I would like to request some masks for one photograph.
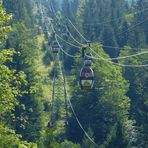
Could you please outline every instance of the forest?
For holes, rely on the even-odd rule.
[[[0,148],[148,148],[148,46],[148,0],[0,0]]]

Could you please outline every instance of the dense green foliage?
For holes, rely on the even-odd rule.
[[[148,47],[148,12],[147,8],[148,4],[148,0],[136,0],[129,3],[127,0],[48,0],[12,0],[0,0],[0,148],[50,148],[97,148],[96,144],[101,148],[148,148],[148,142],[148,67],[143,67],[139,68],[133,67],[121,67],[115,64],[136,65],[148,64],[147,54],[142,55],[125,59],[111,60],[110,57],[127,56],[144,51],[144,48]],[[79,77],[79,72],[83,64],[82,58],[73,58],[60,54],[60,59],[64,59],[58,65],[55,61],[57,59],[55,55],[51,53],[51,44],[54,38],[50,23],[53,23],[56,30],[61,37],[62,35],[59,30],[59,26],[66,25],[75,39],[82,43],[86,42],[76,31],[67,19],[70,19],[82,34],[91,42],[92,53],[95,57],[100,56],[106,59],[93,60],[93,68],[95,75],[95,81],[93,90],[81,90],[78,85]],[[65,108],[65,97],[63,85],[63,77],[60,65],[64,65],[65,69],[66,79],[67,99],[70,99],[76,115],[70,109],[70,104]],[[78,55],[81,51],[75,47],[70,46],[61,41],[63,49],[72,55]],[[57,97],[54,105],[53,102],[53,87],[54,69],[57,65],[56,82],[57,89],[54,89]],[[71,43],[76,44],[69,34],[67,41]],[[52,118],[56,119],[52,125]],[[111,63],[116,61],[116,64]],[[53,109],[57,110],[54,113]],[[111,46],[117,46],[112,48]]]
[[[0,76],[1,74],[0,81],[0,103],[1,101],[0,108],[0,115],[1,119],[0,126],[0,146],[2,147],[6,147],[10,148],[15,147],[20,147],[24,146],[31,147],[36,147],[35,145],[33,146],[33,144],[21,141],[21,137],[20,135],[16,135],[14,130],[9,128],[11,126],[6,124],[11,120],[9,119],[14,120],[15,117],[12,111],[14,111],[15,106],[19,104],[19,101],[16,99],[20,97],[25,93],[22,89],[22,87],[26,85],[27,81],[26,80],[26,76],[23,71],[17,71],[17,70],[13,68],[12,63],[14,62],[14,58],[13,57],[18,54],[14,49],[2,49],[5,48],[5,41],[7,38],[7,33],[10,29],[10,27],[5,26],[5,23],[9,21],[11,18],[11,16],[6,14],[6,13],[2,6],[2,1],[0,1],[0,14],[1,12],[0,19],[1,25],[0,29],[1,31],[1,40],[0,61]]]

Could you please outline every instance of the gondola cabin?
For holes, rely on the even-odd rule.
[[[87,66],[91,66],[93,62],[92,61],[92,54],[90,52],[86,52],[88,53],[85,53],[84,60],[84,65]]]
[[[61,32],[64,39],[67,40],[68,39],[69,31],[68,33],[68,28],[65,26],[64,25],[61,29]]]
[[[58,53],[60,49],[60,48],[57,42],[55,41],[54,41],[51,46],[52,48],[52,52],[54,53]]]
[[[49,39],[49,35],[48,28],[46,25],[44,29],[45,37],[47,39]]]
[[[91,67],[83,66],[80,72],[80,77],[79,84],[81,88],[82,89],[92,89],[93,88],[94,80],[94,73]]]

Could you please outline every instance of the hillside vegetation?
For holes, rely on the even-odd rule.
[[[0,0],[0,148],[98,148],[148,148],[148,55],[148,0],[143,0],[130,1],[124,0],[24,0]],[[82,54],[84,48],[91,53],[92,65],[88,66],[94,73],[94,83],[92,89],[81,89],[79,80],[81,68],[86,64]],[[56,42],[59,50],[58,53],[54,53],[53,43]],[[62,30],[65,27],[67,28],[67,33]]]

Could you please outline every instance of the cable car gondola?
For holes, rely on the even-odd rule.
[[[80,72],[80,77],[79,84],[82,90],[83,89],[92,89],[93,88],[94,78],[94,73],[91,67],[83,66]]]
[[[60,48],[57,42],[55,41],[53,41],[51,46],[52,48],[52,52],[54,53],[58,53],[60,49]]]
[[[49,39],[49,34],[48,27],[46,25],[44,28],[45,38],[48,39]]]
[[[63,37],[66,41],[68,38],[68,36],[69,34],[67,26],[62,26],[61,31]]]
[[[87,66],[91,66],[93,62],[92,61],[92,54],[90,52],[86,52],[88,53],[85,53],[84,58],[84,65]]]

